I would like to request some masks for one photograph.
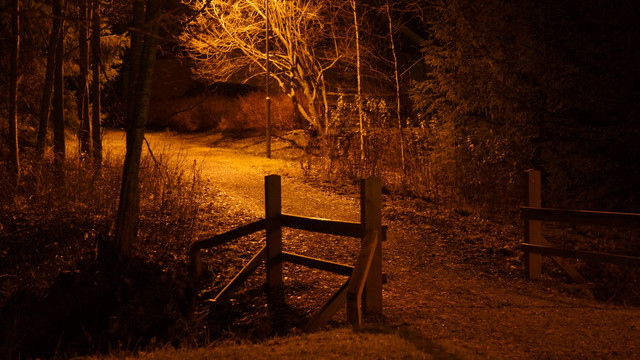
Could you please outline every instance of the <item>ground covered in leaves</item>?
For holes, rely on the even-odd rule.
[[[638,278],[630,278],[625,286],[619,283],[595,282],[585,286],[572,285],[551,263],[546,263],[544,280],[536,282],[527,281],[523,274],[522,254],[518,247],[523,231],[518,225],[499,225],[425,200],[383,195],[383,221],[390,226],[388,239],[383,245],[384,270],[387,280],[383,291],[384,303],[383,325],[394,329],[415,331],[424,338],[473,356],[500,358],[632,358],[640,356],[640,348],[636,340],[640,332],[640,310],[637,305]],[[254,138],[228,142],[206,135],[181,136],[180,140],[195,153],[211,146],[219,146],[208,150],[203,171],[234,204],[259,219],[263,211],[263,176],[274,172],[283,176],[283,212],[311,216],[357,221],[359,217],[358,188],[345,186],[338,189],[309,176],[308,164],[300,160],[265,160],[261,155],[264,144]],[[287,325],[297,327],[324,303],[345,279],[292,265],[286,272],[287,301],[294,318]],[[284,246],[291,251],[351,264],[358,249],[357,241],[288,230],[284,237]],[[234,323],[234,329],[244,328],[249,332],[260,332],[260,326],[271,327],[265,298],[255,298],[252,293],[263,281],[260,273],[237,291],[234,300],[239,307],[249,307]],[[344,325],[345,313],[337,313],[330,326]],[[289,154],[276,150],[274,158],[284,159]],[[617,293],[605,290],[626,287],[626,292]],[[259,242],[263,239],[259,236],[250,241]],[[215,318],[215,310],[207,315]]]
[[[518,359],[561,358],[640,358],[640,314],[637,277],[624,282],[598,281],[582,286],[573,285],[550,263],[545,264],[545,279],[532,283],[523,277],[522,254],[518,248],[522,232],[519,226],[490,223],[469,213],[424,200],[387,194],[383,196],[383,222],[389,226],[388,239],[383,245],[384,299],[383,317],[368,318],[368,322],[409,339],[425,354],[440,358],[495,358]],[[295,265],[285,265],[285,303],[270,307],[264,292],[264,270],[263,266],[224,301],[210,301],[264,243],[264,233],[257,233],[203,252],[206,271],[200,279],[193,279],[188,273],[186,251],[193,239],[185,239],[180,248],[165,252],[156,247],[156,257],[139,251],[138,259],[126,264],[109,263],[92,258],[53,278],[46,292],[18,291],[2,298],[3,339],[16,339],[10,346],[23,346],[31,356],[84,354],[115,349],[149,349],[156,345],[196,346],[220,339],[262,339],[300,332],[311,315],[348,279]],[[259,138],[227,139],[218,134],[189,134],[152,133],[147,136],[153,152],[168,148],[183,150],[188,163],[195,162],[205,183],[206,195],[200,198],[202,214],[196,237],[201,239],[262,218],[264,210],[264,175],[281,174],[283,191],[283,212],[301,215],[352,221],[359,221],[358,187],[346,183],[337,187],[310,173],[308,160],[291,146],[293,139],[275,140],[273,161],[262,156],[264,145]],[[285,229],[283,238],[284,250],[352,265],[359,249],[358,240]],[[114,152],[122,151],[124,140],[121,132],[110,132],[104,144]],[[346,326],[343,310],[334,316],[328,327]],[[40,352],[28,347],[36,343],[43,345]],[[593,273],[592,265],[575,264]],[[155,249],[149,243],[140,249]]]

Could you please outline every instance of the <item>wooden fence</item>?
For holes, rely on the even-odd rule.
[[[528,279],[540,279],[542,269],[542,256],[548,256],[576,282],[583,283],[587,281],[565,260],[570,258],[604,262],[621,265],[640,266],[640,257],[611,254],[600,252],[594,252],[559,248],[551,245],[543,238],[542,222],[554,222],[595,225],[602,225],[611,227],[640,228],[640,214],[558,209],[542,208],[541,199],[541,175],[539,170],[528,170],[526,183],[527,189],[525,204],[521,209],[521,213],[525,227],[525,237],[524,242],[521,246],[525,254],[525,271]]]
[[[266,243],[212,301],[217,301],[228,295],[231,290],[244,282],[262,263],[266,262],[266,279],[269,299],[283,298],[283,284],[282,265],[284,261],[351,277],[347,281],[310,320],[305,329],[309,332],[317,330],[331,318],[335,313],[346,305],[347,319],[355,328],[362,325],[362,313],[382,314],[382,242],[386,237],[386,226],[381,226],[381,183],[378,177],[370,177],[361,181],[361,223],[314,218],[283,214],[281,210],[281,178],[277,175],[265,176],[265,218],[193,244],[189,251],[193,271],[199,277],[202,272],[200,250],[213,247],[262,230],[266,230]],[[347,265],[288,252],[282,250],[282,227],[292,228],[314,232],[357,238],[361,238],[361,250],[354,266]]]

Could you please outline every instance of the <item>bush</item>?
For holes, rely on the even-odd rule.
[[[235,121],[234,125],[240,129],[264,129],[266,126],[266,111],[265,94],[262,92],[255,92],[236,98],[237,111],[235,114]],[[278,94],[271,97],[271,123],[272,129],[279,130],[291,130],[299,127],[299,121],[291,99],[286,94]]]
[[[265,128],[266,109],[264,92],[253,92],[236,97],[216,96],[208,96],[204,95],[171,99],[154,99],[149,110],[148,127],[154,129],[169,129],[184,132],[209,130],[213,129],[228,130],[252,130]],[[271,124],[273,130],[292,130],[300,125],[291,99],[282,93],[271,97]]]
[[[8,169],[0,162],[1,185],[4,190],[0,195],[0,349],[8,357],[47,357],[80,352],[104,351],[116,347],[144,346],[150,342],[180,340],[188,333],[194,297],[187,271],[187,249],[203,228],[202,224],[216,226],[218,216],[211,208],[213,201],[205,201],[205,189],[197,168],[184,163],[184,157],[167,152],[155,154],[156,163],[150,156],[143,157],[140,176],[141,190],[139,234],[131,261],[121,263],[103,250],[105,242],[111,241],[122,173],[122,160],[106,154],[100,170],[82,162],[76,157],[68,158],[62,173],[47,162],[38,164],[23,160],[23,177],[18,187],[8,184]]]
[[[167,99],[154,99],[149,109],[148,128],[157,129],[169,129],[184,132],[199,131],[212,129],[216,129],[220,124],[233,115],[233,98],[217,96],[213,97],[205,96],[198,96],[194,97],[187,97]]]
[[[14,250],[25,256],[10,252],[1,254],[8,257],[2,264],[8,271],[15,266],[37,268],[39,264],[28,258],[34,248],[50,248],[54,252],[69,247],[69,251],[91,251],[87,254],[73,253],[56,259],[57,265],[73,267],[72,263],[88,256],[95,256],[95,241],[98,236],[107,236],[112,233],[120,188],[122,169],[122,159],[117,159],[106,152],[102,166],[99,170],[81,162],[77,157],[67,158],[62,174],[50,164],[23,163],[23,177],[19,187],[2,184],[5,189],[0,197],[0,236],[5,239],[2,246],[18,241],[22,244]],[[140,238],[142,243],[151,238],[157,241],[159,228],[168,227],[161,231],[164,244],[153,243],[154,248],[166,252],[171,251],[177,241],[183,250],[184,242],[192,238],[195,231],[194,225],[204,193],[197,168],[185,168],[182,156],[159,152],[156,156],[157,163],[149,156],[144,156],[141,162],[140,184],[141,188],[141,209]],[[2,182],[8,182],[7,169],[2,167]]]

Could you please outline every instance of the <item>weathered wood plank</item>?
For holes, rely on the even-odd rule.
[[[541,192],[541,173],[537,170],[531,169],[526,172],[526,192],[525,205],[531,207],[542,207]],[[531,280],[541,278],[542,270],[542,256],[534,253],[526,253],[524,265],[527,278]],[[528,219],[524,222],[525,231],[524,236],[525,238],[524,243],[541,244],[543,240],[542,233],[542,223],[539,221]]]
[[[359,255],[347,288],[347,319],[350,324],[355,327],[359,327],[362,322],[361,297],[365,287],[379,243],[379,236],[377,231],[372,231],[364,240],[363,246]]]
[[[306,217],[287,214],[281,214],[281,222],[282,226],[308,231],[327,234],[357,238],[362,237],[363,231],[361,223],[340,221],[318,218]]]
[[[282,251],[282,261],[285,261],[325,271],[327,271],[346,276],[351,276],[354,268],[353,266],[346,265],[338,263],[320,259],[305,256],[289,252]]]
[[[267,265],[267,286],[271,295],[279,297],[278,293],[282,292],[283,283],[282,266],[280,259],[282,251],[282,231],[280,222],[281,212],[281,177],[277,175],[265,176],[265,209],[266,231]]]
[[[356,222],[352,222],[302,216],[287,214],[281,214],[281,226],[307,231],[347,237],[362,238],[364,235],[362,224]],[[383,236],[381,236],[381,241],[386,241],[387,237],[388,225],[382,225]]]
[[[523,219],[553,222],[560,222],[581,224],[602,225],[617,227],[640,228],[640,214],[607,212],[579,210],[557,209],[539,208],[541,207],[522,207],[521,212]]]
[[[619,265],[636,266],[640,266],[640,257],[635,257],[623,255],[618,255],[599,252],[594,252],[560,248],[541,245],[529,244],[525,243],[520,245],[523,251],[549,256],[556,256],[568,258],[572,258],[609,263]]]
[[[234,229],[224,233],[216,235],[210,238],[198,241],[191,245],[191,251],[199,250],[221,245],[244,236],[246,236],[259,231],[265,230],[266,224],[265,218],[257,221]]]
[[[263,246],[242,269],[238,273],[218,294],[212,301],[214,302],[219,301],[222,297],[226,296],[229,292],[245,281],[267,258],[267,253],[266,246]]]
[[[266,223],[264,219],[262,219],[257,221],[237,228],[222,234],[216,235],[210,238],[198,241],[191,245],[188,251],[190,258],[191,269],[196,276],[200,276],[202,273],[202,266],[200,250],[209,248],[224,244],[239,238],[265,229]]]
[[[190,248],[189,252],[190,266],[191,274],[195,275],[196,278],[201,276],[203,271],[200,250],[198,249],[194,249]]]
[[[567,258],[558,256],[550,256],[554,263],[562,269],[568,276],[572,278],[573,281],[579,284],[584,284],[588,282],[572,265],[567,262]],[[545,246],[552,247],[552,244],[548,242],[545,238],[542,238],[539,245]]]
[[[381,181],[379,177],[372,176],[361,181],[361,221],[366,235],[375,231],[380,233],[382,225],[381,212]],[[364,311],[368,313],[382,314],[382,244],[379,240],[375,249],[371,266],[366,282],[367,284],[363,303]]]
[[[337,312],[345,305],[347,296],[346,295],[346,290],[348,285],[347,281],[323,306],[317,313],[313,315],[307,324],[304,329],[305,332],[313,332],[319,330],[322,325],[323,325]]]

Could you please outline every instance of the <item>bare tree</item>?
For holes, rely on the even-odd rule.
[[[78,60],[80,73],[79,74],[78,85],[77,104],[78,116],[80,120],[80,126],[78,134],[80,145],[80,153],[83,157],[88,155],[90,151],[90,139],[91,125],[89,117],[88,74],[89,61],[88,46],[88,28],[87,24],[89,20],[89,15],[90,11],[86,0],[79,0],[78,12],[79,18],[78,31],[79,55]]]
[[[115,244],[117,254],[124,259],[130,256],[132,245],[137,236],[139,208],[139,172],[143,138],[147,119],[152,75],[158,41],[159,19],[164,0],[147,0],[146,6],[143,0],[135,0],[133,4],[133,29],[129,57],[130,65],[129,72],[130,76],[127,102],[129,101],[127,119],[127,148],[124,165],[118,212],[116,221]]]
[[[50,113],[51,101],[53,90],[54,74],[56,57],[56,51],[61,34],[62,26],[61,18],[57,17],[53,17],[53,24],[47,47],[47,60],[44,84],[40,108],[40,114],[36,148],[36,155],[39,159],[43,156],[46,142],[47,131]]]
[[[16,185],[20,178],[20,167],[19,158],[18,139],[17,116],[17,96],[18,74],[18,64],[20,36],[19,17],[19,0],[11,0],[11,49],[10,72],[10,76],[9,117],[9,139],[11,163]]]
[[[93,152],[94,165],[100,168],[102,161],[102,143],[101,134],[100,113],[101,109],[100,92],[100,75],[101,53],[101,37],[100,33],[101,29],[100,14],[100,0],[93,0],[91,28],[92,26],[91,35],[92,69],[92,115],[90,128],[92,132]]]
[[[325,1],[290,0],[269,2],[272,35],[269,40],[271,56],[270,61],[272,67],[271,78],[275,80],[281,90],[291,98],[299,113],[318,133],[323,134],[326,129],[326,88],[324,84],[325,73],[335,65],[341,55],[335,51],[331,37],[333,23],[330,19],[329,6]],[[247,81],[266,72],[265,11],[265,1],[257,0],[230,1],[226,0],[187,0],[189,6],[199,12],[186,25],[186,30],[180,38],[186,49],[186,54],[196,62],[195,75],[212,82],[236,80]]]
[[[393,57],[395,86],[396,94],[396,112],[400,139],[401,161],[403,171],[406,171],[405,159],[404,140],[403,128],[401,110],[401,105],[400,86],[398,64],[394,38],[393,23],[389,1],[390,0],[386,0],[385,7],[385,13],[386,13],[389,26],[389,40]]]
[[[65,158],[65,135],[64,112],[64,74],[63,70],[64,44],[64,30],[61,30],[61,34],[57,46],[55,58],[54,84],[53,105],[54,144],[54,160],[59,169],[61,169]],[[62,20],[62,9],[61,0],[54,0],[53,5],[53,16]],[[60,27],[64,27],[63,21],[59,20],[61,23]]]
[[[361,165],[364,172],[366,162],[366,158],[364,149],[365,127],[364,129],[363,119],[364,115],[362,105],[363,98],[362,97],[361,71],[360,42],[358,20],[357,5],[356,0],[351,0],[350,2],[352,9],[353,15],[355,36],[356,58],[357,89],[356,100],[359,124],[360,138]]]

